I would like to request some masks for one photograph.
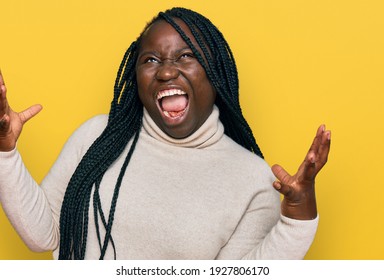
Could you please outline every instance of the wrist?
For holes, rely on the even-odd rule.
[[[289,218],[299,220],[312,220],[316,218],[318,213],[317,212],[317,207],[315,193],[314,191],[303,195],[300,199],[293,201],[287,200],[289,199],[284,198],[281,204],[281,214]]]

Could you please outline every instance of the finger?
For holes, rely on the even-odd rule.
[[[8,110],[7,111],[8,105],[8,103],[6,97],[6,88],[4,86],[0,86],[0,117],[1,119],[2,115],[6,114]]]
[[[300,167],[298,173],[298,178],[307,181],[313,180],[317,173],[316,165],[316,161],[317,159],[316,155],[313,151],[309,151],[303,163]]]
[[[331,132],[325,130],[325,125],[321,125],[318,130],[316,137],[312,146],[307,155],[304,166],[304,171],[306,174],[305,178],[309,179],[314,178],[317,174],[320,171],[327,161],[330,148],[330,142]]]
[[[314,139],[308,152],[308,153],[313,152],[315,154],[317,154],[319,148],[321,143],[322,136],[325,130],[325,125],[320,125],[317,130],[316,135]]]
[[[42,110],[42,106],[40,104],[36,104],[23,111],[19,113],[20,118],[23,124],[25,123],[40,112]]]
[[[321,144],[320,145],[318,155],[318,159],[316,165],[317,165],[317,169],[320,170],[325,164],[327,162],[330,149],[331,137],[331,131],[325,131],[322,136]]]
[[[10,124],[10,119],[8,115],[4,114],[0,119],[0,134],[5,133],[9,130]]]
[[[3,76],[0,68],[0,87],[1,93],[5,93],[4,94],[6,93],[6,88]]]
[[[6,91],[7,91],[2,74],[0,69],[0,117],[4,114],[8,113],[7,112],[7,108],[8,104],[6,98]]]
[[[317,168],[318,163],[316,163],[319,159],[319,152],[324,134],[325,129],[325,125],[320,125],[317,130],[316,135],[306,156],[298,171],[299,178],[303,179],[304,180],[313,180],[317,173],[321,168],[321,167]]]
[[[280,193],[285,196],[289,196],[289,194],[291,191],[292,190],[290,186],[288,185],[283,184],[279,181],[274,181],[273,183],[273,187]]]
[[[7,108],[6,91],[6,87],[5,87],[3,78],[0,69],[0,130],[2,133],[8,131],[9,127],[9,116],[7,115],[8,111]]]
[[[291,176],[284,168],[279,165],[276,164],[272,166],[271,169],[276,178],[284,184],[288,184],[289,180],[290,180]]]
[[[5,85],[4,79],[0,68],[0,85]]]

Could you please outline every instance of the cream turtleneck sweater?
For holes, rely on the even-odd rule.
[[[280,215],[279,195],[272,187],[274,177],[265,161],[241,147],[224,134],[224,129],[219,119],[219,110],[215,107],[210,117],[193,135],[181,140],[170,138],[157,127],[145,110],[143,124],[139,139],[121,186],[112,231],[118,259],[300,259],[304,257],[313,240],[317,227],[318,219],[310,221],[298,221]],[[84,153],[106,126],[108,116],[102,115],[93,118],[77,129],[67,142],[57,160],[39,187],[25,167],[17,150],[0,153],[0,201],[10,221],[29,248],[35,251],[53,250],[54,259],[58,257],[60,210],[67,184]],[[100,194],[104,212],[108,215],[114,187],[128,148],[122,154],[105,174],[100,187]],[[97,259],[100,255],[91,205],[86,255],[86,259]],[[112,246],[108,246],[106,258],[113,258]]]

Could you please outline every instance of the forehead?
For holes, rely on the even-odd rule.
[[[169,23],[164,20],[158,20],[149,26],[144,32],[142,36],[141,43],[141,48],[152,47],[163,45],[168,47],[177,46],[187,46],[187,45],[180,35]],[[187,37],[191,39],[192,43],[196,46],[197,44],[188,26],[184,22],[179,19],[173,19],[180,27],[187,36]]]

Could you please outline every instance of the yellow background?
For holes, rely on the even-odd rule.
[[[96,114],[108,112],[116,72],[124,52],[149,20],[161,10],[175,6],[184,6],[202,13],[212,20],[226,36],[237,60],[240,78],[240,94],[244,113],[252,127],[256,138],[269,164],[280,163],[293,173],[303,159],[318,125],[324,122],[332,132],[332,148],[329,162],[317,179],[317,193],[320,223],[316,238],[306,258],[311,259],[384,259],[384,190],[381,176],[383,172],[384,104],[384,5],[382,0],[294,0],[212,1],[135,1],[55,0],[13,1],[0,0],[0,63],[8,88],[9,101],[15,110],[21,110],[34,103],[41,103],[45,109],[25,127],[18,146],[34,178],[40,182],[51,166],[69,135],[85,120]],[[51,259],[50,253],[32,253],[25,247],[0,209],[0,259]]]

